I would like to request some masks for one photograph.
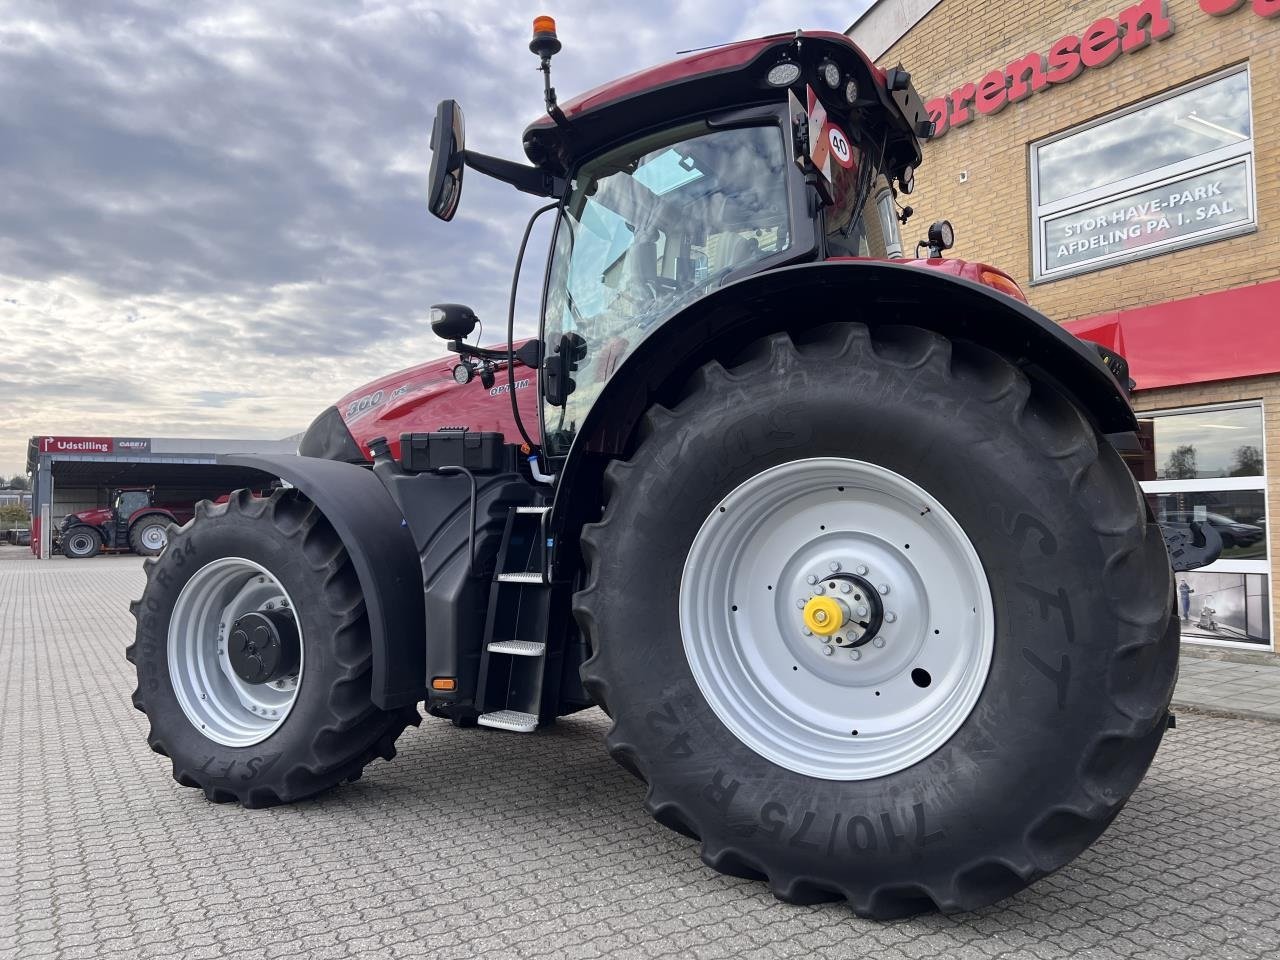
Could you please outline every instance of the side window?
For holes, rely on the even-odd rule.
[[[121,515],[126,517],[150,504],[150,499],[146,491],[126,491],[121,494],[119,501],[118,511]]]

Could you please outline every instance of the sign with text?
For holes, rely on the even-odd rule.
[[[1156,247],[1172,246],[1193,238],[1198,242],[1216,233],[1233,231],[1253,224],[1250,171],[1247,159],[1241,159],[1213,170],[1191,174],[1158,186],[1145,188],[1080,209],[1043,219],[1041,224],[1044,256],[1043,276],[1047,277],[1105,259],[1130,259]]]
[[[40,453],[90,454],[111,454],[113,450],[113,438],[91,437],[57,437],[47,436],[40,439]]]

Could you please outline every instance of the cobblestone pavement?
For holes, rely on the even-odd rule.
[[[530,737],[481,730],[459,731],[432,719],[404,737],[396,761],[372,766],[360,782],[292,807],[253,812],[211,804],[171,781],[167,762],[144,747],[145,720],[128,705],[132,681],[122,652],[132,625],[124,602],[141,592],[137,558],[35,561],[17,548],[0,548],[0,955],[7,958],[260,957],[616,957],[1137,958],[1275,958],[1280,947],[1280,725],[1200,716],[1182,717],[1137,795],[1100,842],[1071,866],[1007,902],[979,913],[877,924],[857,919],[837,904],[803,909],[777,903],[757,883],[721,877],[700,865],[691,843],[651,822],[641,808],[642,788],[603,753],[605,719],[593,711]]]

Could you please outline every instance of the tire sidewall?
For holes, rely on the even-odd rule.
[[[1111,484],[1110,503],[1081,504],[1072,494],[1073,479],[1093,454],[1092,445],[1068,454],[1036,443],[1062,424],[1017,422],[1002,406],[970,402],[950,389],[945,371],[936,365],[907,369],[880,362],[849,377],[816,375],[802,363],[773,376],[721,386],[646,438],[609,508],[616,535],[602,546],[597,579],[606,594],[628,593],[627,608],[647,615],[608,617],[600,626],[617,751],[641,768],[651,787],[650,805],[661,818],[666,804],[679,809],[713,850],[731,847],[748,863],[767,864],[770,872],[841,886],[852,869],[906,886],[919,881],[926,852],[930,871],[944,877],[992,855],[1003,855],[1025,879],[1062,865],[1101,832],[1145,771],[1160,734],[1118,752],[1105,777],[1088,767],[1100,744],[1133,726],[1107,697],[1113,653],[1126,641],[1103,578],[1116,553],[1095,530],[1099,517],[1132,516],[1139,506],[1132,482]],[[787,771],[752,752],[727,729],[707,703],[690,671],[680,632],[678,602],[683,562],[701,525],[737,485],[771,467],[800,458],[851,455],[917,482],[944,505],[970,537],[987,573],[995,609],[995,650],[984,691],[960,729],[937,751],[909,768],[874,780],[830,782]],[[1060,839],[1043,822],[1061,804],[1089,813],[1092,823]],[[1172,580],[1165,568],[1164,578],[1150,577],[1153,604],[1168,607]],[[1103,448],[1104,470],[1125,470],[1109,447]]]

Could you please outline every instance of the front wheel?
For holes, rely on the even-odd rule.
[[[380,711],[371,700],[372,646],[363,597],[345,547],[318,509],[294,490],[284,490],[260,499],[241,489],[220,505],[199,504],[195,520],[176,530],[160,557],[147,561],[147,586],[133,610],[138,630],[126,656],[136,666],[138,683],[132,702],[150,718],[150,748],[171,759],[175,781],[202,790],[208,799],[257,807],[298,800],[357,777],[372,759],[394,757],[394,742],[407,725],[420,722],[415,708]]]
[[[64,556],[70,558],[89,558],[97,555],[101,550],[103,543],[101,535],[91,528],[87,527],[74,527],[63,535],[61,542],[61,550]]]
[[[705,366],[674,409],[651,409],[634,456],[609,467],[604,518],[582,533],[589,578],[574,607],[593,648],[583,681],[615,720],[608,742],[614,757],[649,782],[648,808],[664,824],[701,840],[703,860],[725,873],[765,878],[779,898],[801,902],[845,897],[860,914],[884,918],[931,908],[972,909],[1005,897],[1070,861],[1102,833],[1140,782],[1161,739],[1176,670],[1178,629],[1171,617],[1172,577],[1162,539],[1121,459],[1064,396],[985,350],[905,327],[873,339],[866,327],[850,324],[760,341],[733,366]]]

